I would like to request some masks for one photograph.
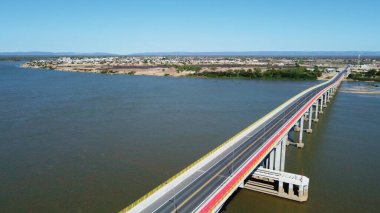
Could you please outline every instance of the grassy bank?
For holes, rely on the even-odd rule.
[[[278,80],[276,79],[293,80],[316,80],[322,73],[317,69],[310,71],[303,67],[295,67],[293,68],[281,69],[275,70],[277,69],[271,69],[263,72],[259,69],[241,69],[237,70],[217,71],[211,71],[197,72],[189,76],[213,78],[228,78],[251,79],[271,79]]]
[[[376,71],[375,69],[372,69],[367,72],[363,73],[351,73],[348,77],[349,79],[361,81],[375,81],[380,82],[380,71]]]

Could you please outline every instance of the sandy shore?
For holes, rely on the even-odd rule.
[[[140,67],[142,68],[136,67],[131,68],[129,67],[119,67],[99,66],[77,65],[53,65],[49,67],[32,66],[26,63],[21,65],[21,67],[28,68],[48,69],[60,71],[73,72],[87,72],[91,73],[114,74],[138,75],[161,76],[183,76],[193,73],[191,72],[182,72],[178,73],[175,68],[169,67]]]
[[[351,88],[341,89],[340,92],[348,93],[359,94],[380,94],[380,89],[378,87],[368,86],[356,86]]]

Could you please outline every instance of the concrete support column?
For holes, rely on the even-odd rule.
[[[274,158],[275,156],[274,155],[275,149],[274,149],[270,152],[269,163],[270,164],[269,169],[274,170]]]
[[[281,158],[281,154],[282,150],[281,152],[282,145],[282,141],[280,141],[277,145],[275,149],[275,166],[274,170],[279,171],[280,171]]]
[[[287,194],[291,195],[294,195],[293,186],[293,184],[289,183],[289,193]]]
[[[299,197],[303,197],[304,195],[304,189],[303,185],[300,185],[299,188],[299,192],[298,190],[299,194]]]
[[[318,100],[314,103],[316,104],[315,111],[315,117],[313,121],[316,122],[318,122],[319,121],[318,116],[318,111],[319,111],[318,107],[319,101]]]
[[[306,129],[307,134],[308,133],[312,133],[312,131],[311,127],[312,123],[311,124],[312,120],[312,110],[313,106],[312,105],[309,109],[308,117],[309,115],[308,122],[308,129]]]
[[[288,139],[288,135],[285,135],[281,141],[281,147],[282,145],[281,152],[281,160],[280,171],[284,171],[285,165],[285,160],[286,148],[286,144]]]
[[[304,125],[304,116],[302,116],[300,122],[300,129],[299,138],[299,142],[297,142],[303,144],[302,141],[303,137]]]
[[[324,98],[324,103],[323,107],[326,108],[327,106],[327,93],[325,93]]]
[[[330,97],[331,93],[330,90],[331,92],[330,88],[327,93],[327,103],[331,102],[330,101]]]
[[[324,94],[322,94],[321,98],[320,96],[321,104],[321,109],[324,104]]]
[[[319,109],[320,109],[319,114],[323,114],[323,104],[324,106],[323,101],[323,95],[319,98],[320,102]]]
[[[279,188],[278,189],[280,194],[284,193],[283,182],[281,181],[279,181]]]

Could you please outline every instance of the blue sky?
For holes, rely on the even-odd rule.
[[[351,1],[335,0],[249,0],[212,1],[202,0],[113,0],[103,1],[69,0],[63,1],[31,0],[5,0],[0,3],[0,18],[2,25],[2,29],[0,33],[0,52],[19,51],[85,52],[104,52],[124,54],[140,52],[201,51],[320,51],[344,51],[348,50],[359,51],[380,51],[380,19],[378,14],[380,10],[380,1],[374,0]]]

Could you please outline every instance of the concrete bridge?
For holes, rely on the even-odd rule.
[[[305,133],[312,133],[312,122],[318,122],[318,117],[331,100],[342,80],[349,73],[349,66],[329,80],[306,90],[293,97],[227,141],[150,192],[120,212],[218,212],[227,199],[240,187],[302,202],[307,200],[309,179],[304,176],[285,172],[285,157],[287,146],[295,146],[301,149],[304,145],[302,141]],[[288,138],[291,131],[299,131],[298,139],[293,141]]]

